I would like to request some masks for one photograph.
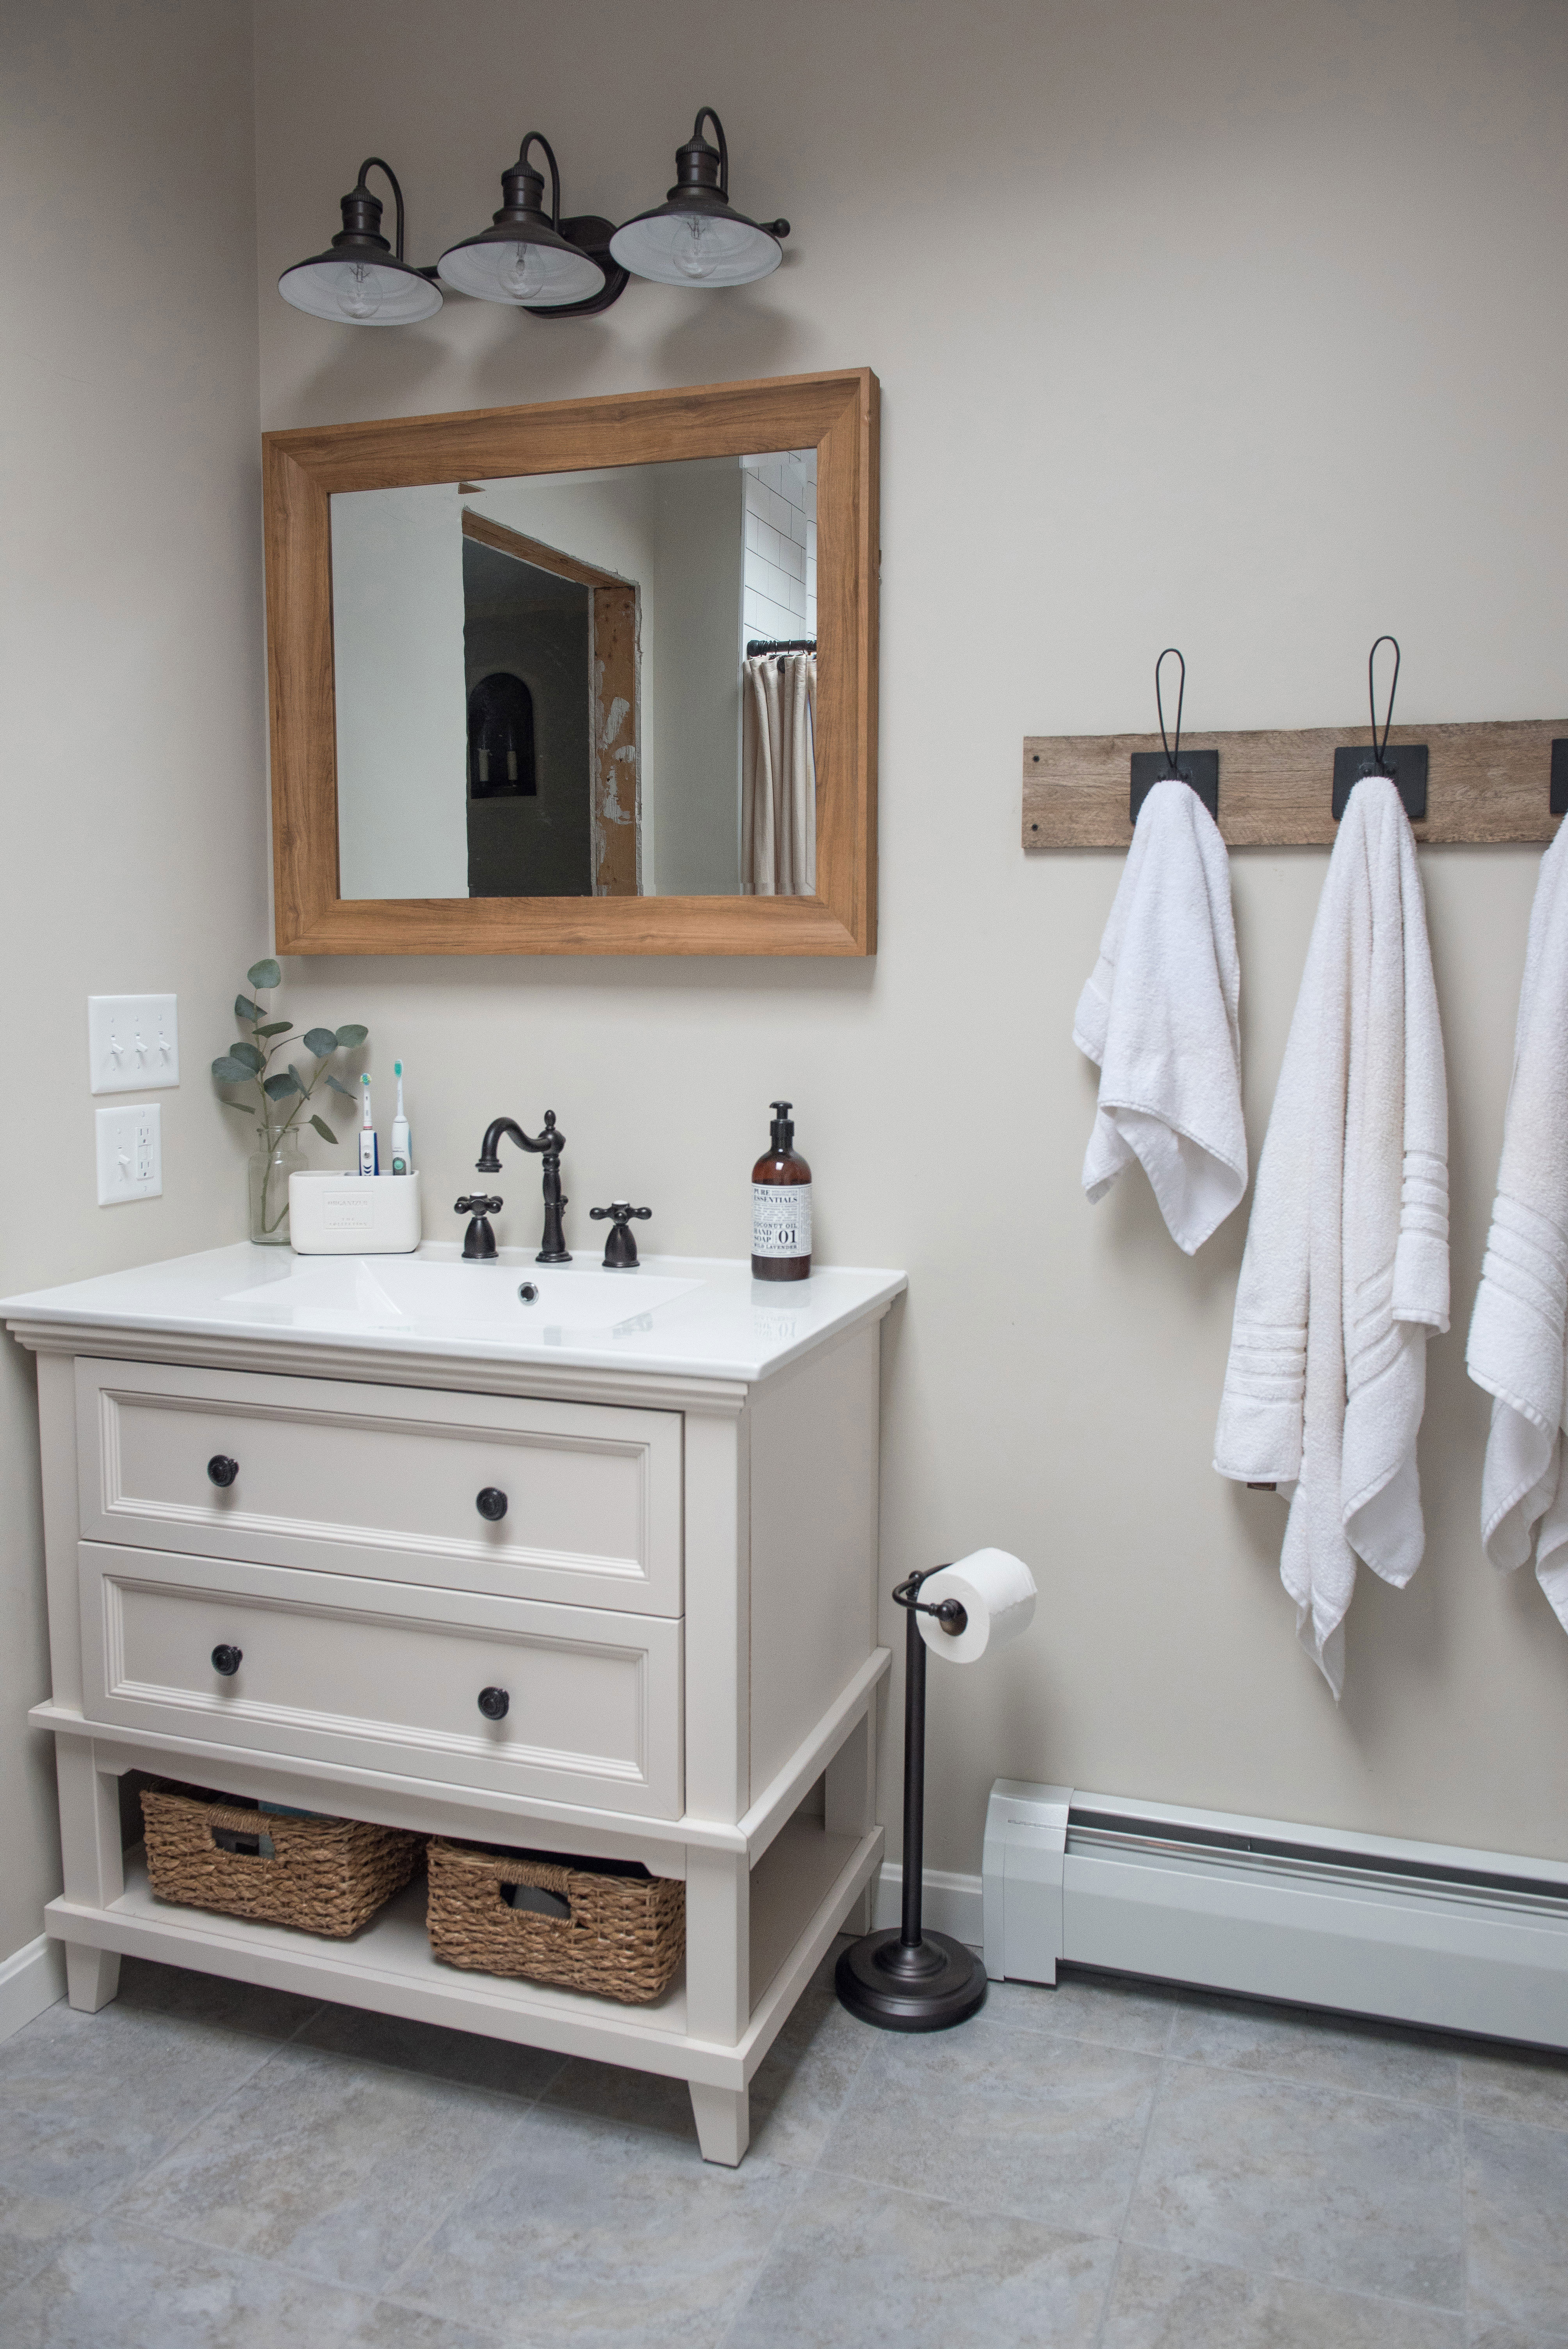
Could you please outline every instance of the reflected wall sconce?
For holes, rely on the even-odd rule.
[[[727,146],[720,119],[710,107],[698,110],[691,140],[676,150],[677,181],[663,204],[634,218],[615,231],[609,246],[614,259],[634,274],[661,283],[717,288],[752,282],[772,272],[782,259],[781,239],[790,233],[785,219],[758,224],[729,206]],[[701,135],[705,119],[711,124],[717,140],[717,149]]]
[[[697,112],[691,139],[676,151],[677,181],[663,203],[617,227],[598,214],[561,218],[559,170],[548,139],[533,130],[523,139],[516,163],[502,173],[503,203],[489,228],[446,249],[435,268],[418,268],[404,261],[404,205],[398,181],[381,158],[366,159],[354,190],[341,200],[344,227],[327,251],[283,272],[278,287],[284,299],[311,316],[342,324],[393,326],[427,320],[443,305],[441,287],[547,317],[583,316],[608,309],[634,275],[678,286],[715,289],[757,281],[778,267],[790,223],[783,218],[758,224],[729,204],[727,142],[717,113],[706,106]],[[366,174],[374,167],[386,174],[396,201],[396,251],[380,233],[382,202],[366,188]],[[531,145],[549,160],[552,208],[544,212],[542,174],[528,162]],[[711,126],[717,146],[702,134],[705,121]]]
[[[567,312],[580,316],[607,307],[624,288],[628,274],[609,257],[613,222],[591,214],[561,221],[560,178],[554,152],[542,134],[533,130],[523,139],[517,163],[502,173],[503,204],[490,227],[448,249],[437,265],[443,284],[470,296],[548,315]],[[552,183],[552,209],[548,217],[542,210],[543,179],[527,161],[529,146],[537,144],[548,160]]]
[[[422,321],[441,309],[443,298],[433,270],[417,268],[404,260],[404,203],[399,183],[387,163],[376,156],[362,163],[355,188],[341,199],[343,227],[326,251],[292,266],[279,276],[279,292],[294,306],[315,317],[360,326],[394,326]],[[379,232],[384,204],[366,187],[366,175],[373,167],[382,171],[392,188],[396,209],[396,244],[394,250]]]

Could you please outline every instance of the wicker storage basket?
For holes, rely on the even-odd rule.
[[[141,1790],[148,1870],[152,1890],[164,1899],[340,1939],[354,1934],[414,1873],[422,1838],[409,1833],[351,1820],[282,1816],[216,1796],[150,1788]],[[271,1838],[272,1855],[242,1847],[247,1839]],[[221,1833],[241,1843],[239,1850],[225,1848],[217,1838]]]
[[[504,1976],[523,1977],[636,2004],[659,1996],[682,1961],[685,1938],[685,1886],[669,1879],[599,1872],[592,1867],[480,1850],[433,1838],[428,1847],[428,1934],[435,1955],[454,1965]],[[507,1885],[533,1886],[568,1901],[570,1916],[555,1917],[510,1907],[503,1895]]]

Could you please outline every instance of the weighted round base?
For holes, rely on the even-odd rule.
[[[983,1963],[965,1945],[943,1934],[927,1931],[916,1950],[903,1950],[898,1927],[864,1935],[843,1952],[836,1967],[835,1984],[840,2001],[852,2014],[879,2028],[912,2032],[944,2030],[963,2022],[978,2011],[986,1997],[987,1981]]]

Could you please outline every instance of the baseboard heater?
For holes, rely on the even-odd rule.
[[[1060,1961],[1562,2049],[1568,2046],[1568,1863],[1408,1842],[998,1779],[989,1799],[983,1874],[984,1954],[990,1977],[1053,1983]]]

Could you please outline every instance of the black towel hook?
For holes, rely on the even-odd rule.
[[[1400,648],[1397,639],[1386,634],[1375,640],[1368,656],[1368,690],[1373,747],[1373,772],[1392,779],[1392,772],[1386,759],[1400,666]],[[1384,642],[1390,644],[1395,651],[1395,663],[1381,742],[1378,739],[1374,677],[1374,667],[1377,651]]]
[[[1181,752],[1181,734],[1185,681],[1185,660],[1181,649],[1172,646],[1162,650],[1155,666],[1155,691],[1163,755],[1150,751],[1133,751],[1130,758],[1130,819],[1135,826],[1144,800],[1158,783],[1175,779],[1189,785],[1216,822],[1218,814],[1219,753],[1217,750],[1189,750],[1183,763]],[[1179,686],[1174,744],[1168,732],[1163,707],[1161,672],[1164,660],[1173,655],[1179,662]]]
[[[1182,711],[1184,700],[1185,666],[1183,656],[1178,647],[1170,647],[1163,649],[1156,662],[1155,679],[1157,711],[1166,761],[1166,779],[1181,780],[1179,766]],[[1173,750],[1167,734],[1162,704],[1161,673],[1163,660],[1173,654],[1180,665],[1179,690],[1175,730],[1175,746]]]

